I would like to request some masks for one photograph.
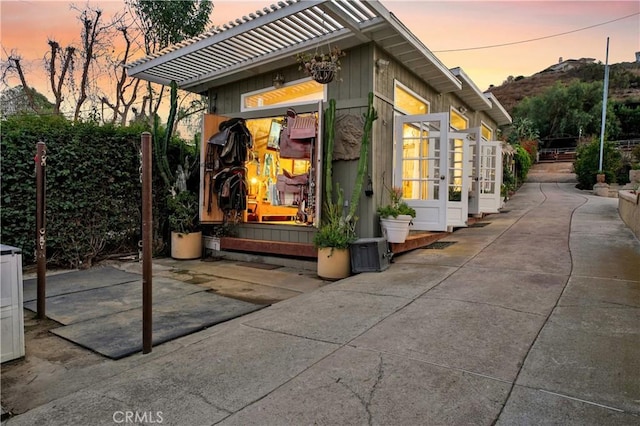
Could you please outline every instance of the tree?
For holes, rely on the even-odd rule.
[[[87,101],[99,99],[98,78],[107,53],[105,49],[112,44],[107,43],[108,37],[117,22],[123,17],[116,15],[111,23],[103,23],[103,15],[101,10],[87,6],[83,9],[76,9],[79,13],[78,18],[81,23],[80,42],[63,46],[53,37],[47,41],[48,47],[45,57],[45,70],[48,76],[48,82],[54,97],[53,106],[53,113],[61,114],[63,109],[72,109],[75,122],[79,120]],[[10,87],[9,78],[14,76],[18,77],[33,111],[38,112],[38,106],[34,99],[21,63],[22,58],[13,50],[7,60],[2,63],[2,82]],[[97,111],[96,104],[92,102],[90,115],[95,115]],[[76,69],[76,61],[80,62],[80,67]]]
[[[64,82],[68,75],[69,69],[72,68],[76,48],[70,45],[63,49],[55,40],[49,39],[48,43],[50,48],[48,62],[46,67],[49,77],[51,88],[55,98],[54,105],[54,114],[60,114],[60,109],[64,98],[63,91]],[[60,63],[58,65],[58,59],[60,59]],[[59,76],[55,76],[59,71]]]
[[[35,90],[30,88],[27,84],[25,75],[21,63],[21,58],[14,50],[11,53],[7,55],[8,59],[2,63],[1,67],[2,69],[2,73],[1,82],[8,87],[8,78],[12,75],[16,73],[21,83],[22,93],[20,97],[24,97],[29,107],[35,112],[40,112],[34,94]],[[13,99],[12,95],[9,99]],[[3,110],[4,108],[4,101],[3,103]]]
[[[131,38],[128,27],[124,24],[117,27],[117,30],[122,36],[125,41],[125,48],[121,57],[112,62],[111,69],[114,75],[116,82],[115,102],[111,102],[105,93],[101,98],[101,103],[103,107],[102,117],[105,118],[104,109],[105,104],[112,112],[112,117],[110,121],[113,125],[119,121],[120,125],[126,125],[129,111],[133,109],[132,105],[137,98],[138,90],[140,83],[140,79],[136,78],[129,78],[126,71],[125,66],[130,57],[132,47]]]
[[[603,86],[601,82],[585,83],[578,81],[574,81],[567,86],[559,82],[545,91],[542,95],[526,98],[515,107],[513,113],[514,121],[525,118],[530,120],[534,128],[538,129],[541,140],[569,136],[577,138],[581,135],[598,135],[600,131]],[[619,126],[611,104],[607,106],[607,138],[614,138],[619,133]]]
[[[89,84],[89,80],[90,68],[97,58],[102,47],[102,41],[109,26],[101,26],[101,22],[102,11],[99,9],[92,9],[88,6],[80,12],[79,20],[82,22],[81,41],[82,50],[81,48],[82,65],[81,82],[79,88],[79,95],[76,103],[74,115],[74,121],[79,121],[81,109],[88,96],[87,91]]]
[[[164,1],[146,0],[128,0],[127,4],[133,11],[137,19],[137,24],[144,37],[144,48],[147,55],[155,53],[166,47],[202,33],[210,21],[210,15],[214,5],[209,0]],[[162,100],[164,86],[160,88],[159,92],[155,91],[152,83],[147,82],[147,93],[143,101],[142,111],[151,120],[156,115]]]
[[[1,92],[0,99],[0,117],[4,118],[18,114],[53,113],[54,106],[45,96],[34,89],[28,88],[25,90],[23,86],[16,86]]]
[[[144,45],[146,54],[152,54],[170,45],[200,34],[210,22],[209,17],[214,5],[208,0],[194,0],[175,2],[161,2],[150,0],[130,0],[128,4],[137,17],[137,23],[144,36]],[[160,134],[160,128],[157,118],[157,112],[161,102],[164,86],[159,91],[157,97],[153,84],[149,82],[147,86],[147,92],[144,98],[142,111],[152,121],[154,132],[154,144],[156,165],[168,189],[175,189],[176,179],[168,160],[167,151],[179,116],[186,117],[190,116],[194,110],[202,110],[204,106],[192,103],[191,113],[188,112],[189,108],[185,109],[179,114],[179,108],[177,83],[172,82],[170,92],[170,112],[164,131],[164,139]],[[191,168],[186,161],[185,166],[185,172]],[[181,157],[179,163],[181,167],[185,159]]]

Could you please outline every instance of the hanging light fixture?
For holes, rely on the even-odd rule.
[[[277,89],[281,88],[284,84],[285,80],[284,76],[279,72],[278,72],[273,79],[273,86]]]
[[[373,195],[373,191],[372,180],[371,176],[368,176],[368,180],[367,185],[365,190],[365,194],[367,197],[371,197]]]

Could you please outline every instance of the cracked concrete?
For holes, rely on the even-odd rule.
[[[616,202],[576,190],[571,183],[526,183],[506,205],[509,212],[487,216],[488,227],[458,230],[446,239],[459,242],[444,250],[415,250],[397,257],[385,272],[360,274],[277,303],[271,307],[169,343],[149,356],[133,355],[126,368],[98,382],[79,384],[76,391],[8,420],[7,425],[113,424],[113,411],[126,409],[147,412],[162,411],[164,424],[277,425],[320,424],[414,425],[449,424],[558,424],[567,425],[608,424],[633,425],[640,423],[640,271],[640,243],[616,216]],[[273,275],[267,284],[277,283],[278,275]]]

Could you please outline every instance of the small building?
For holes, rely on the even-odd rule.
[[[363,115],[366,111],[369,92],[373,94],[373,103],[379,118],[374,122],[367,162],[368,185],[361,195],[358,210],[357,234],[363,238],[381,236],[376,206],[388,202],[387,189],[401,186],[404,200],[417,210],[413,230],[441,231],[465,225],[469,214],[497,211],[500,203],[501,169],[500,143],[495,141],[498,127],[512,122],[510,117],[493,94],[484,94],[460,68],[447,69],[430,50],[378,1],[301,1],[291,0],[273,5],[128,65],[129,75],[168,86],[174,80],[181,89],[209,96],[209,112],[205,115],[201,159],[201,223],[214,225],[231,220],[238,222],[236,238],[225,238],[221,248],[314,258],[313,238],[322,216],[324,112],[330,99],[336,100],[336,142],[333,158],[333,179],[344,190],[345,200],[351,200],[357,168]],[[252,144],[236,172],[244,174],[246,186],[241,210],[230,212],[219,209],[220,198],[219,172],[211,166],[210,138],[219,132],[221,122],[242,118],[252,137]],[[300,118],[311,117],[318,123],[316,137],[310,141],[307,154],[290,156],[277,142],[291,108]],[[300,70],[297,55],[333,52],[337,47],[342,53],[339,71],[331,83],[320,83]]]

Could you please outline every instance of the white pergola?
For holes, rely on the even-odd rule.
[[[325,48],[334,43],[343,50],[365,43],[374,42],[390,55],[405,65],[440,93],[446,93],[463,89],[461,81],[439,61],[432,52],[378,1],[350,0],[327,0],[315,1],[285,0],[277,3],[193,38],[169,47],[160,52],[128,64],[127,69],[129,75],[145,80],[167,85],[175,81],[181,89],[197,93],[205,92],[209,88],[268,72],[296,63],[295,54]]]

